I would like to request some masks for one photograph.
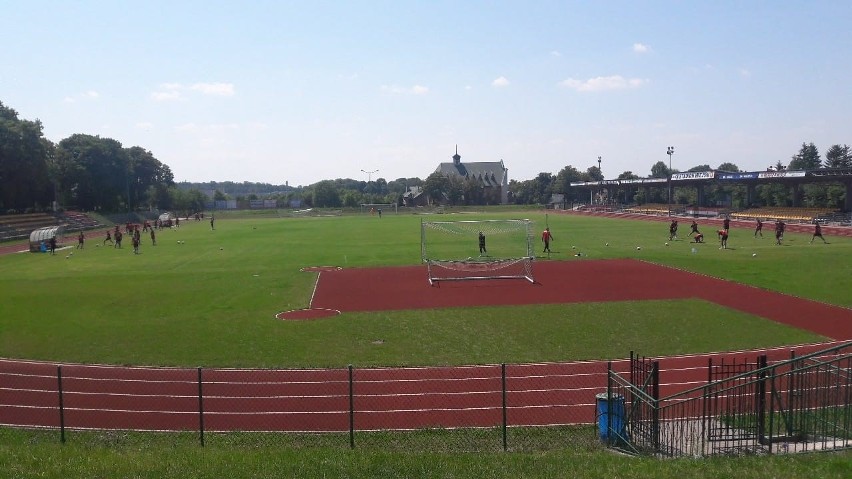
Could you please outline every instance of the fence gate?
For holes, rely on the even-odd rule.
[[[751,449],[765,443],[766,403],[765,368],[767,364],[767,357],[763,355],[758,357],[756,362],[734,360],[727,362],[723,359],[714,365],[712,357],[708,361],[708,380],[709,384],[718,386],[708,389],[705,399],[705,419],[708,440],[715,449],[731,450],[744,448]]]
[[[655,450],[659,449],[660,434],[659,425],[659,409],[656,403],[660,396],[659,387],[659,362],[636,355],[631,351],[630,356],[630,383],[634,386],[626,390],[627,416],[626,420],[630,432],[632,444],[638,449]]]

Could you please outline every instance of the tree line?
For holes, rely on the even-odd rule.
[[[55,144],[44,137],[42,122],[20,119],[17,112],[0,102],[0,213],[48,211],[57,203],[60,208],[110,212],[129,212],[143,210],[201,211],[213,200],[236,200],[241,207],[256,199],[275,199],[279,207],[355,207],[364,203],[402,203],[403,195],[414,187],[421,189],[432,201],[457,205],[499,204],[500,197],[471,179],[432,173],[424,181],[417,177],[388,180],[380,178],[368,182],[351,179],[323,180],[305,187],[244,182],[175,183],[171,169],[142,146],[124,147],[114,139],[84,134],[75,134]],[[569,164],[555,174],[544,172],[529,180],[510,180],[509,185],[510,202],[516,204],[546,204],[554,194],[562,194],[567,202],[585,202],[589,191],[570,187],[571,182],[601,181],[605,179],[599,166],[592,166],[583,172]],[[770,168],[800,170],[823,168],[852,168],[852,154],[848,145],[831,145],[823,159],[814,143],[804,143],[785,166],[780,160]],[[805,185],[803,193],[804,206],[841,206],[846,192],[839,184]],[[745,187],[711,185],[705,191],[705,206],[722,203],[745,207]],[[607,201],[626,203],[667,202],[667,189],[653,188],[648,191],[617,189]],[[759,185],[756,195],[765,206],[784,206],[792,203],[791,191],[781,185]],[[695,191],[689,187],[674,190],[673,202],[679,204],[696,204]],[[650,167],[650,178],[666,178],[679,170],[670,168],[662,160]],[[714,169],[731,172],[740,172],[736,164],[724,162]],[[626,170],[615,179],[639,179],[639,175]],[[686,171],[711,171],[710,165],[697,165]]]

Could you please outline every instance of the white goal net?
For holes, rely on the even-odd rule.
[[[435,221],[421,221],[421,259],[426,264],[430,284],[439,281],[493,279],[525,279],[534,283],[532,264],[534,258],[531,220],[525,219],[505,220]]]

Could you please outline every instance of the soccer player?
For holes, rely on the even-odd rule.
[[[727,249],[728,234],[728,230],[727,229],[723,229],[717,231],[720,241],[721,244],[720,249]]]
[[[723,221],[723,229],[726,231],[728,231],[730,226],[730,218],[727,216],[726,216]]]
[[[542,233],[541,239],[544,244],[543,252],[551,253],[550,247],[550,243],[553,239],[553,237],[548,226]]]
[[[83,231],[80,231],[78,237],[78,242],[77,249],[83,249],[84,245],[85,237]]]
[[[482,231],[480,231],[478,237],[480,256],[484,255],[482,254],[487,254],[486,243],[486,238]]]
[[[106,238],[104,239],[103,244],[105,245],[107,241],[114,245],[110,230],[107,230],[106,234]]]
[[[763,223],[761,219],[757,217],[756,222],[756,226],[754,234],[755,237],[759,236],[757,235],[759,234],[761,238],[763,237],[762,233]]]
[[[51,255],[55,255],[55,252],[57,244],[57,240],[55,236],[52,236],[49,240],[49,248]]]
[[[779,219],[776,219],[775,226],[775,236],[777,245],[781,245],[782,243],[785,227],[784,222]]]
[[[674,240],[677,236],[678,223],[677,220],[672,220],[670,227],[669,234],[670,232],[670,241]]]
[[[827,244],[827,242],[824,238],[822,234],[821,226],[818,220],[815,220],[814,228],[814,232],[811,240],[810,243],[811,244],[813,243],[814,239],[818,237],[823,240],[824,244]]]
[[[704,237],[704,236],[702,233],[698,232],[693,235],[693,242],[696,243],[703,243]]]
[[[210,224],[211,230],[215,230],[214,223],[215,219],[214,215],[211,214],[210,220]]]
[[[700,232],[698,228],[697,222],[693,220],[691,224],[691,228],[690,235],[699,234],[700,234]]]

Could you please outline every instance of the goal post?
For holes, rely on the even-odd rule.
[[[532,224],[529,219],[503,219],[499,220],[438,221],[421,221],[421,259],[427,266],[428,277],[430,284],[440,281],[499,279],[525,279],[534,283],[532,263],[534,259]],[[480,251],[480,232],[483,236],[484,246]]]
[[[380,210],[387,213],[389,212],[398,213],[398,205],[395,203],[361,203],[360,206],[360,213],[372,213],[374,214]]]

